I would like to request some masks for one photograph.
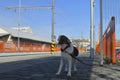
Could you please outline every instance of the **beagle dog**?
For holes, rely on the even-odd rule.
[[[71,76],[71,75],[72,61],[73,63],[73,67],[74,71],[77,71],[76,64],[76,60],[72,57],[76,57],[77,56],[79,52],[78,52],[77,48],[74,47],[71,42],[66,36],[62,35],[61,34],[58,38],[58,44],[60,45],[61,49],[61,58],[59,68],[57,73],[56,74],[56,75],[60,75],[60,74],[64,63],[65,65],[65,71],[68,71],[67,76]]]

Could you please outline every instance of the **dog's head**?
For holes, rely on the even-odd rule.
[[[70,44],[71,43],[69,39],[64,35],[60,35],[58,38],[58,43],[59,45],[64,44]]]

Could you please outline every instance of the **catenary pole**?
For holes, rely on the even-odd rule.
[[[20,9],[21,7],[21,0],[19,0],[19,4],[18,15],[18,53],[20,50],[20,19],[21,13],[20,15],[21,11]]]
[[[103,28],[102,30],[103,26],[102,19],[102,0],[100,0],[100,64],[102,67],[103,63],[103,50],[102,43],[103,43],[102,39],[102,35],[103,31],[102,32]]]
[[[14,11],[18,10],[18,52],[20,49],[20,25],[21,27],[20,23],[20,19],[21,15],[20,17],[21,13],[20,15],[22,9],[23,10],[37,10],[44,9],[48,9],[52,10],[52,29],[51,27],[52,31],[51,36],[52,34],[52,40],[54,40],[54,0],[52,0],[52,6],[44,6],[30,7],[21,7],[21,0],[19,0],[19,7],[6,7],[7,10],[16,10]]]
[[[90,7],[91,5],[90,9],[91,13],[89,14],[91,14],[90,27],[90,58],[94,58],[94,52],[95,54],[94,49],[94,7],[95,3],[94,5],[94,0],[91,0],[90,3]]]
[[[52,0],[52,27],[51,31],[52,29],[51,33],[52,31],[52,37],[51,35],[52,41],[56,41],[53,39],[55,38],[54,31],[54,0]]]

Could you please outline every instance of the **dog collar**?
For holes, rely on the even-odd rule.
[[[61,52],[65,51],[69,46],[70,48],[70,45],[67,45],[63,50],[61,47]]]

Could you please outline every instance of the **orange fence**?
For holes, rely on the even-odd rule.
[[[3,41],[0,41],[0,52],[4,52],[4,45]]]
[[[43,43],[45,44],[41,43],[43,44],[39,43],[25,42],[20,42],[20,47],[19,52],[50,52],[51,50],[50,44],[47,44]],[[1,41],[0,44],[0,52],[18,52],[18,47],[17,49],[18,46],[16,41],[12,42],[7,42]],[[55,51],[59,51],[59,49],[60,51],[59,46],[56,45],[55,47]]]
[[[51,50],[51,46],[52,45],[48,44],[43,43],[45,44],[31,42],[20,42],[20,47],[19,52],[50,52]],[[0,52],[18,52],[18,45],[17,41],[11,42],[7,42],[1,41],[0,44]],[[57,52],[55,51],[60,51],[60,46],[56,45],[55,46],[54,51]],[[85,52],[86,50],[86,48],[78,48],[79,51],[81,52],[81,51]]]
[[[103,42],[102,40],[103,44],[102,42],[103,46],[102,45],[103,49],[103,55],[105,59],[106,57],[110,59],[111,61],[111,63],[116,63],[116,54],[115,50],[116,44],[115,31],[115,17],[112,17],[110,22],[105,32],[104,33],[103,37],[102,38]],[[98,43],[96,47],[96,50],[99,54],[100,50],[100,43]]]
[[[80,48],[78,48],[79,52],[86,52],[86,48],[84,47]]]

